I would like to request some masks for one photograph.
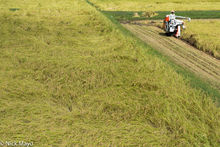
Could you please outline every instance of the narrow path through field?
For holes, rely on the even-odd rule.
[[[165,55],[170,57],[174,62],[193,72],[200,77],[208,81],[215,87],[219,90],[220,90],[220,60],[218,60],[208,55],[201,51],[200,51],[179,39],[172,37],[167,37],[161,29],[154,26],[150,26],[133,24],[122,24],[123,26],[129,30],[135,35],[152,47],[160,52]]]

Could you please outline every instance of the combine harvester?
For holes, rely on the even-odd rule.
[[[172,10],[170,15],[166,15],[165,19],[164,20],[163,27],[166,32],[167,36],[169,36],[173,35],[178,38],[179,36],[180,38],[181,32],[181,26],[184,30],[185,29],[184,22],[181,20],[175,19],[177,18],[184,19],[188,19],[188,21],[191,21],[191,18],[188,17],[178,16],[175,15],[175,11],[173,10]]]

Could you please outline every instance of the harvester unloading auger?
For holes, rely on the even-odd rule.
[[[163,27],[166,32],[167,35],[169,36],[174,35],[176,37],[180,37],[181,33],[181,26],[184,30],[185,29],[184,22],[181,20],[175,19],[177,18],[184,19],[188,19],[188,21],[191,21],[191,18],[187,17],[180,16],[176,16],[174,11],[172,10],[170,15],[166,15],[166,16],[164,20]]]

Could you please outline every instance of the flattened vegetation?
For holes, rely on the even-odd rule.
[[[6,9],[0,9],[0,18],[1,24],[0,33],[0,141],[10,141],[23,140],[29,142],[34,142],[34,146],[40,147],[55,146],[133,146],[191,146],[218,146],[220,133],[219,109],[213,103],[210,96],[190,86],[188,79],[177,73],[175,69],[155,55],[150,47],[140,45],[132,36],[126,36],[109,20],[84,1],[78,0],[67,0],[63,1],[53,0],[31,0],[27,1],[15,0],[0,0],[0,6]],[[20,8],[20,11],[10,11],[9,8]]]

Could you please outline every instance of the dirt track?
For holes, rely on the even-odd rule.
[[[129,30],[135,35],[152,47],[160,52],[165,55],[170,57],[174,62],[189,70],[193,72],[200,77],[208,81],[215,87],[219,90],[220,90],[220,60],[218,60],[212,57],[201,51],[200,51],[179,39],[172,37],[167,37],[164,33],[164,31],[159,28],[152,26],[133,24],[122,24],[123,26]]]

